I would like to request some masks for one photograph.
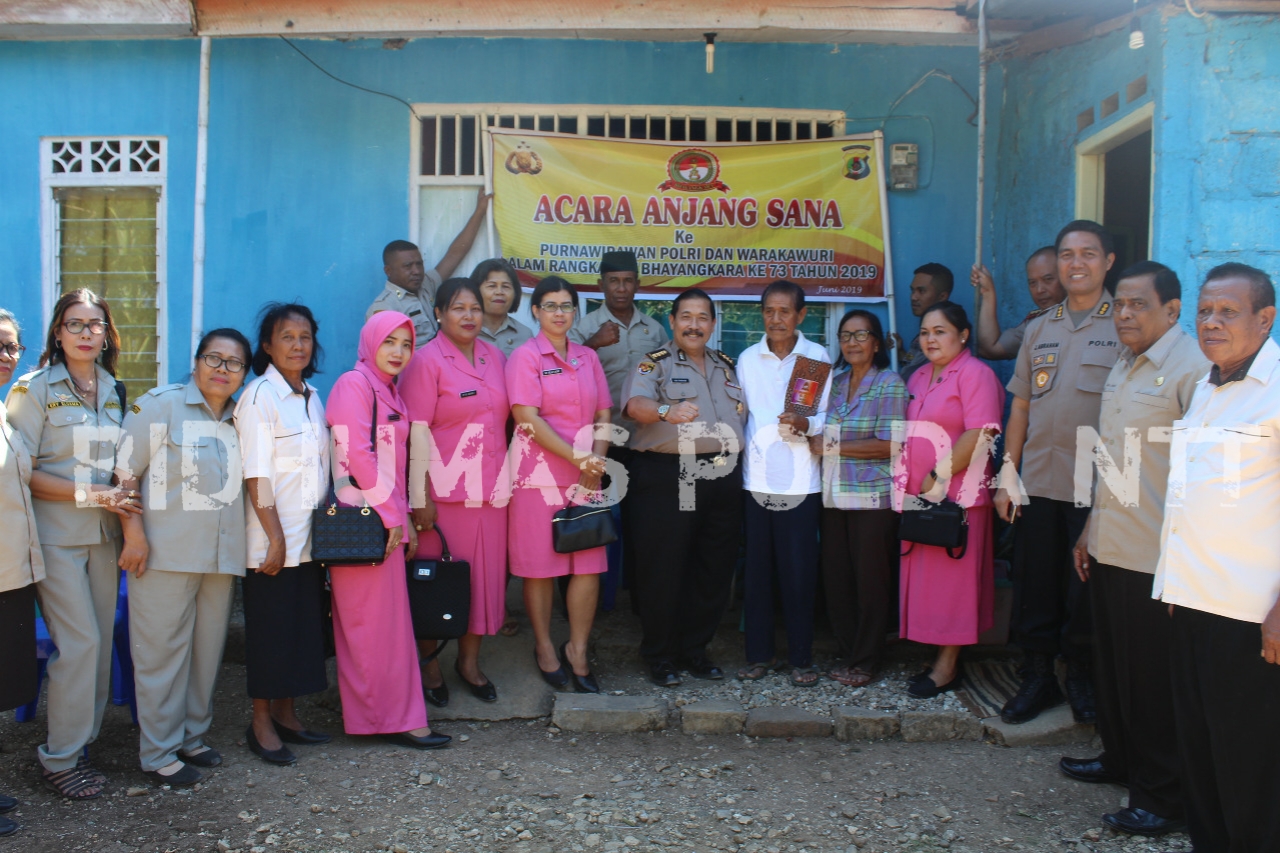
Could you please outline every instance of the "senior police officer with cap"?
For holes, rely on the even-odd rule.
[[[383,249],[384,271],[387,277],[386,285],[366,310],[366,319],[381,311],[396,311],[408,315],[414,324],[416,347],[421,348],[433,338],[438,330],[434,312],[435,293],[440,284],[450,276],[470,251],[485,217],[491,196],[482,187],[479,191],[475,208],[467,222],[434,269],[426,270],[418,246],[405,240],[394,240]]]
[[[1059,653],[1067,660],[1067,695],[1077,722],[1092,723],[1097,717],[1091,675],[1091,621],[1088,597],[1072,565],[1072,550],[1084,527],[1089,509],[1075,504],[1073,483],[1079,426],[1097,427],[1104,384],[1120,352],[1110,298],[1103,284],[1115,258],[1110,235],[1094,221],[1075,220],[1063,228],[1055,241],[1060,279],[1068,298],[1030,323],[1007,390],[1014,396],[1005,436],[1006,458],[1012,470],[1003,471],[995,500],[998,514],[1008,522],[1022,516],[1015,530],[1013,640],[1025,652],[1019,692],[1003,706],[1001,717],[1007,723],[1025,723],[1062,699],[1053,661]],[[1021,484],[1010,474],[1021,464]]]
[[[727,604],[742,524],[742,476],[739,458],[746,415],[744,396],[730,358],[706,347],[716,323],[714,302],[701,288],[683,290],[673,303],[671,318],[673,338],[666,346],[648,353],[627,378],[622,396],[626,413],[639,425],[633,437],[630,493],[633,531],[644,531],[634,542],[639,575],[636,581],[643,631],[640,653],[649,666],[651,681],[663,687],[678,686],[682,667],[698,678],[721,679],[724,674],[706,653]]]

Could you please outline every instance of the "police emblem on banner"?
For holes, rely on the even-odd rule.
[[[706,192],[714,189],[728,193],[730,188],[719,180],[720,166],[718,158],[708,150],[699,148],[682,149],[670,158],[667,165],[668,180],[658,185],[657,192],[672,189],[684,192]]]
[[[527,143],[522,142],[506,157],[505,167],[511,174],[522,174],[537,175],[542,171],[543,163],[539,155],[530,148]]]
[[[844,178],[856,181],[868,177],[871,173],[870,161],[871,147],[867,145],[849,145],[841,149],[845,154],[844,165]]]

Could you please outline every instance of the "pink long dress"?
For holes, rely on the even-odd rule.
[[[572,463],[546,452],[533,441],[523,441],[518,434],[510,453],[518,459],[509,515],[509,546],[511,573],[518,577],[547,578],[573,574],[595,574],[607,571],[606,548],[600,547],[568,554],[556,554],[552,546],[551,524],[554,513],[568,504],[567,489],[579,482],[580,472]],[[507,389],[511,404],[538,407],[540,416],[564,439],[573,445],[582,427],[590,428],[596,411],[612,408],[612,401],[604,372],[594,350],[571,341],[567,345],[567,357],[562,359],[542,332],[514,350],[506,366]],[[592,446],[588,431],[585,448]]]
[[[404,550],[399,547],[379,565],[330,566],[338,680],[346,733],[360,735],[405,732],[428,725],[407,593]],[[397,312],[381,312],[368,319],[361,332],[357,365],[337,379],[327,402],[326,416],[335,440],[334,477],[352,476],[364,489],[363,498],[377,511],[387,529],[409,525],[406,474],[409,414],[390,377],[375,366],[375,354],[380,344],[394,330],[404,325],[413,333],[411,318]],[[361,505],[361,491],[348,486],[338,492],[341,503]],[[370,447],[370,429],[375,397],[377,402],[378,449]]]
[[[990,452],[980,444],[965,472],[953,472],[946,496],[968,509],[969,534],[966,553],[959,559],[952,559],[943,548],[915,543],[901,561],[900,604],[900,635],[916,642],[939,645],[971,645],[992,625],[994,606],[991,475],[993,468]],[[934,424],[954,443],[966,430],[991,428],[1000,430],[1005,391],[991,369],[965,349],[944,369],[937,380],[932,380],[932,366],[928,364],[913,373],[908,382],[909,400],[907,410],[908,429],[920,433],[922,425]],[[938,453],[934,443],[927,435],[910,433],[894,473],[894,508],[901,511],[905,494],[918,495],[923,481],[937,465]]]
[[[507,562],[507,533],[510,486],[506,465],[509,406],[504,373],[505,357],[496,346],[479,338],[474,342],[474,364],[442,333],[417,351],[398,381],[398,388],[407,405],[411,422],[428,424],[431,438],[430,461],[431,498],[437,510],[437,526],[447,539],[453,557],[470,561],[472,590],[468,633],[494,636],[504,623]],[[425,558],[441,556],[440,540],[433,532],[419,533],[419,555]]]

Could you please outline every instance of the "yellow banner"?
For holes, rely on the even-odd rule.
[[[883,297],[885,274],[882,145],[878,135],[777,143],[677,143],[624,140],[496,129],[491,134],[495,217],[503,253],[529,287],[547,275],[560,275],[583,290],[595,291],[599,258],[606,250],[631,249],[639,258],[641,294],[664,299],[689,286],[700,286],[715,296],[757,296],[768,282],[784,278],[799,283],[810,297],[833,301]]]

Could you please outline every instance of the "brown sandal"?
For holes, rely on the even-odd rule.
[[[757,681],[769,675],[776,667],[776,661],[771,661],[760,663],[750,663],[745,667],[737,671],[737,679],[743,681]]]
[[[518,620],[512,616],[507,616],[504,621],[499,631],[499,634],[506,637],[511,637],[515,636],[519,633],[520,627]]]
[[[846,687],[853,688],[862,688],[874,680],[874,673],[860,667],[841,666],[830,671],[829,677]]]
[[[104,786],[76,766],[62,771],[52,772],[45,769],[42,774],[45,781],[59,794],[65,798],[73,800],[86,800],[100,797]]]

